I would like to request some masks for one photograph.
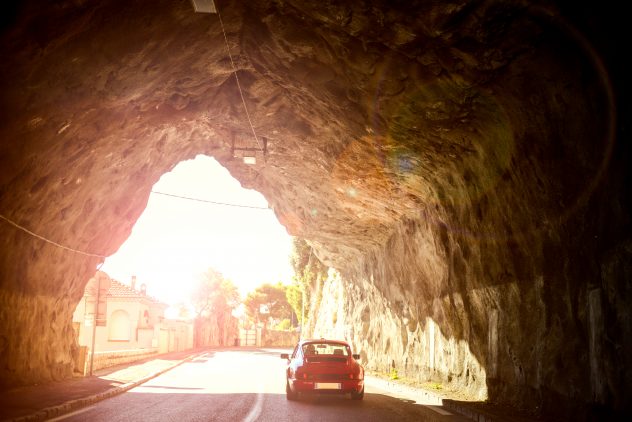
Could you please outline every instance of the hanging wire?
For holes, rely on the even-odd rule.
[[[108,257],[100,254],[86,252],[65,246],[35,233],[22,226],[15,222],[0,214],[0,218],[8,223],[13,226],[25,232],[30,235],[53,245],[63,249],[69,251],[83,255],[92,257],[96,257],[104,259]]]
[[[151,193],[161,195],[182,199],[200,202],[208,203],[218,205],[236,207],[255,209],[266,210],[270,210],[270,207],[265,207],[245,205],[232,203],[227,203],[195,198],[178,195],[161,192],[155,191],[151,191]]]
[[[219,9],[216,4],[215,7],[219,20],[222,31],[225,41],[228,53],[237,85],[244,108],[247,118],[255,140],[260,150],[263,151],[263,148],[260,143],[255,130],[247,107],[241,86],[238,76],[236,66],[233,59],[226,33]]]
[[[34,237],[65,250],[86,256],[107,259],[105,255],[87,252],[69,247],[49,239],[34,232],[17,223],[1,214],[0,213],[0,218],[9,224],[18,229]],[[268,207],[253,206],[240,204],[228,203],[214,201],[177,195],[155,191],[151,191],[151,193],[181,199],[194,201],[213,204],[216,205],[236,207],[263,210],[272,210]],[[104,264],[102,262],[97,271]]]

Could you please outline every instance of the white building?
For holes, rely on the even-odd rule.
[[[106,273],[98,271],[88,284],[83,297],[76,308],[73,317],[79,345],[86,346],[89,351],[92,347],[93,332],[95,353],[118,351],[130,351],[142,349],[162,353],[172,351],[193,348],[193,333],[192,324],[165,320],[164,313],[168,305],[146,294],[145,284],[137,291],[135,277],[132,278],[131,287],[110,278]],[[95,313],[97,297],[99,303],[96,318]],[[99,283],[102,287],[98,293],[96,287]]]

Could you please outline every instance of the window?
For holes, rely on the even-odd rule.
[[[324,355],[328,355],[345,356],[346,357],[350,355],[350,351],[347,346],[342,344],[337,343],[317,342],[312,343],[308,343],[303,346],[303,354],[306,356]]]
[[[130,341],[130,337],[131,327],[129,314],[123,310],[117,310],[112,313],[110,319],[109,324],[108,341]]]

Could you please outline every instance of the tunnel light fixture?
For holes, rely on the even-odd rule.
[[[192,0],[193,6],[196,13],[217,13],[213,0]]]
[[[247,146],[236,145],[236,137],[234,131],[231,135],[231,149],[232,157],[243,160],[243,164],[253,165],[257,164],[257,156],[263,156],[264,162],[266,159],[268,140],[264,137],[260,138],[263,142],[263,148]],[[240,144],[249,143],[242,140]],[[249,137],[244,137],[247,139]]]

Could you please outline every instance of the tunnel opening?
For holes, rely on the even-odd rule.
[[[214,268],[236,283],[243,297],[264,281],[290,283],[292,274],[289,262],[291,239],[284,227],[279,223],[264,197],[258,192],[242,188],[238,181],[212,157],[199,155],[193,159],[180,162],[153,185],[147,206],[136,222],[129,237],[121,246],[117,252],[106,259],[100,270],[119,280],[129,280],[134,276],[141,282],[145,282],[152,295],[171,304],[190,301],[192,282],[209,268]]]
[[[113,361],[204,346],[232,345],[245,324],[237,302],[265,283],[290,285],[293,271],[290,266],[291,238],[277,220],[264,197],[256,191],[245,189],[212,157],[198,154],[195,158],[178,163],[152,186],[147,205],[135,223],[130,235],[113,255],[108,256],[88,282],[85,292],[71,317],[80,352],[75,363],[75,373],[89,375]],[[211,289],[225,290],[225,301],[209,306],[203,295],[214,295]]]

